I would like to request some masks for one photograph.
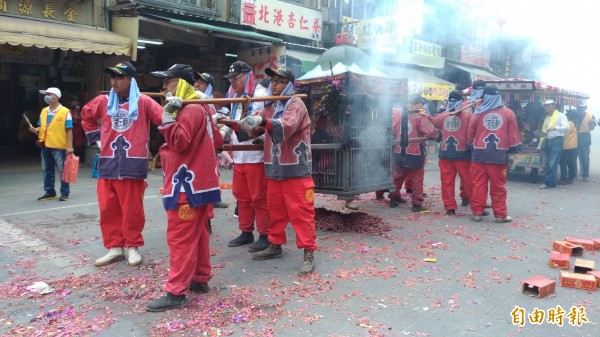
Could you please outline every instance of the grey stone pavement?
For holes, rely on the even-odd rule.
[[[214,275],[210,283],[211,290],[207,295],[192,294],[187,308],[163,313],[148,313],[144,310],[147,303],[162,294],[168,268],[168,251],[165,238],[166,218],[159,195],[162,178],[161,169],[150,172],[145,199],[147,222],[144,232],[145,246],[140,249],[145,262],[139,267],[129,267],[123,262],[100,268],[93,267],[93,261],[105,253],[97,220],[98,214],[94,180],[89,166],[82,166],[78,182],[72,185],[71,199],[65,202],[35,200],[42,192],[42,180],[38,157],[9,156],[0,163],[0,336],[377,336],[495,337],[504,336],[600,336],[600,312],[597,292],[557,287],[555,293],[540,300],[521,293],[520,280],[537,275],[558,279],[559,271],[548,266],[551,243],[566,236],[599,237],[598,220],[600,213],[600,163],[593,163],[591,182],[577,181],[573,184],[551,190],[540,190],[528,181],[528,174],[511,174],[508,186],[509,213],[516,220],[508,224],[494,224],[490,216],[481,223],[472,223],[468,208],[461,206],[457,216],[446,217],[441,201],[436,157],[430,155],[425,178],[428,205],[432,211],[427,214],[412,214],[406,204],[394,209],[374,200],[374,193],[360,195],[360,210],[382,218],[392,229],[380,236],[355,233],[318,232],[317,270],[313,276],[299,278],[296,274],[302,259],[302,251],[296,249],[293,231],[288,227],[288,240],[282,260],[252,261],[246,247],[228,248],[226,243],[239,233],[232,208],[216,210],[211,241],[211,251]],[[522,308],[528,316],[536,308],[547,313],[542,324],[534,324],[526,318],[523,326],[513,324],[511,313],[515,307]],[[327,195],[316,195],[316,206],[340,211],[344,202]],[[587,323],[569,322],[567,315],[573,306],[585,310]],[[37,281],[45,282],[55,290],[44,296],[25,289]],[[562,326],[546,317],[558,305],[566,311]],[[233,204],[232,190],[223,190],[223,200]],[[231,170],[223,170],[222,182],[231,182]],[[583,258],[594,260],[600,268],[599,256],[586,253]],[[437,259],[435,263],[423,261],[428,257]],[[600,158],[596,148],[591,156]]]

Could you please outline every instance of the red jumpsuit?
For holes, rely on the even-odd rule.
[[[392,178],[398,194],[405,180],[409,179],[412,192],[412,201],[413,205],[422,205],[424,200],[423,191],[424,169],[426,157],[426,142],[417,142],[409,144],[406,148],[401,148],[399,144],[394,146],[394,156],[395,168]],[[437,131],[425,114],[410,112],[408,115],[408,126],[409,138],[426,137],[436,141],[438,135]],[[402,109],[394,109],[393,118],[393,133],[396,139],[401,139],[401,121],[403,112]]]
[[[496,218],[505,218],[507,214],[506,199],[507,194],[506,187],[508,154],[517,151],[520,144],[520,140],[517,122],[514,112],[505,106],[500,107],[473,116],[469,125],[467,143],[472,145],[472,153],[471,176],[473,184],[473,196],[471,202],[472,214],[481,215],[484,209],[487,198],[489,182],[490,195],[492,202],[492,208]]]
[[[315,225],[314,196],[314,183],[311,175],[312,159],[310,132],[311,122],[305,104],[298,98],[293,98],[283,103],[284,107],[276,113],[275,109],[276,103],[268,105],[256,115],[267,119],[265,138],[264,157],[265,169],[268,182],[267,195],[267,202],[269,207],[270,223],[268,241],[275,245],[281,245],[286,243],[285,227],[290,222],[296,233],[296,244],[299,249],[317,250]],[[262,129],[257,132],[262,133]]]
[[[212,204],[220,200],[217,165],[215,159],[215,147],[222,147],[223,139],[213,123],[207,105],[191,104],[183,107],[178,113],[175,122],[163,125],[159,129],[166,142],[160,149],[160,154],[163,165],[164,177],[164,188],[163,201],[168,217],[167,240],[170,252],[170,263],[169,276],[165,290],[174,295],[186,294],[192,280],[198,283],[208,283],[211,277],[208,224],[209,209]]]
[[[472,184],[470,176],[471,156],[471,152],[466,142],[467,138],[468,125],[472,115],[471,111],[465,110],[455,115],[450,112],[440,113],[433,118],[433,124],[441,132],[439,161],[442,195],[445,210],[454,210],[458,209],[455,197],[455,185],[456,175],[459,175],[461,182],[461,198],[470,200],[472,197]]]
[[[97,187],[98,200],[100,211],[100,224],[104,246],[109,249],[115,247],[137,247],[145,245],[142,233],[145,223],[143,200],[144,192],[147,185],[145,181],[148,170],[148,158],[149,154],[148,145],[150,137],[150,123],[157,125],[162,124],[162,107],[147,95],[140,95],[138,102],[138,114],[137,119],[130,118],[128,101],[119,105],[119,111],[117,115],[111,116],[107,114],[108,95],[101,95],[86,104],[81,111],[82,123],[89,145],[101,140],[98,166],[99,176]]]

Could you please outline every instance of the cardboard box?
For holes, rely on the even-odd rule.
[[[592,275],[584,274],[580,274],[571,272],[561,271],[560,274],[560,286],[586,290],[595,291],[597,283],[596,278]]]
[[[597,285],[596,286],[600,288],[600,271],[589,271],[586,273],[595,277],[597,282],[596,281]]]
[[[554,279],[549,279],[542,276],[534,276],[522,281],[522,292],[528,295],[540,298],[547,296],[547,295],[555,292],[556,283]]]
[[[584,250],[582,246],[571,243],[567,241],[554,241],[553,246],[553,250],[556,251],[569,254],[571,256],[582,256],[583,254],[583,250]]]
[[[571,237],[566,237],[565,240],[576,245],[582,246],[586,251],[594,251],[594,241],[590,240],[591,239],[586,239]]]
[[[595,262],[590,260],[576,259],[574,265],[574,272],[576,273],[585,274],[589,271],[594,271],[595,267]]]
[[[550,267],[553,268],[567,269],[567,271],[570,267],[569,254],[565,253],[561,253],[556,251],[552,251],[550,254]]]
[[[591,239],[594,243],[595,250],[600,250],[600,238],[595,238],[597,239]]]

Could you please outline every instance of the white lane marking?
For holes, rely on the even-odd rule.
[[[17,215],[35,213],[39,212],[43,212],[73,208],[88,206],[97,205],[99,204],[95,201],[94,203],[90,203],[74,205],[59,207],[43,209],[25,211],[21,212],[11,213],[0,214],[0,217]],[[145,196],[144,199],[159,197],[161,196],[159,195],[154,195],[150,196]]]

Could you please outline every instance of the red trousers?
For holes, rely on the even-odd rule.
[[[145,218],[143,200],[145,190],[148,184],[142,179],[107,179],[99,178],[97,184],[97,191],[100,214],[100,225],[104,246],[108,249],[115,247],[138,247],[144,245],[144,239],[142,233],[145,223]]]
[[[401,197],[401,192],[402,184],[399,185],[401,186],[395,186],[396,190],[393,192],[389,192],[388,195],[388,199],[392,199],[396,198],[397,199]],[[403,184],[407,192],[412,189],[410,179],[407,177],[405,177]],[[392,174],[392,181],[393,181],[398,177],[399,173],[397,166],[393,163]],[[385,191],[376,191],[376,195],[378,195],[383,196],[383,195]]]
[[[167,228],[167,241],[170,253],[170,263],[168,279],[166,287],[166,291],[175,295],[187,294],[192,280],[198,283],[208,283],[211,277],[211,270],[209,246],[208,217],[208,206],[194,207],[189,206],[186,196],[182,193],[179,198],[179,206],[177,210],[167,210],[168,227]]]
[[[455,185],[456,175],[458,174],[460,178],[460,198],[471,200],[472,188],[470,173],[471,160],[451,160],[439,159],[442,198],[445,210],[455,210],[458,208],[455,196]]]
[[[296,244],[298,248],[305,249],[313,251],[317,249],[316,241],[315,222],[314,197],[314,183],[311,177],[280,180],[268,179],[267,200],[270,212],[270,228],[268,236],[268,241],[276,245],[282,245],[286,243],[286,238],[285,229],[290,222],[296,234]]]
[[[254,221],[256,221],[256,228],[260,235],[267,235],[269,231],[269,212],[266,199],[267,191],[267,182],[264,165],[263,163],[249,164],[239,164],[234,164],[232,193],[238,203],[239,229],[244,232],[254,232]]]
[[[393,182],[395,186],[397,195],[400,195],[400,190],[403,184],[407,185],[406,188],[412,189],[412,203],[415,205],[421,205],[424,201],[423,190],[424,172],[424,168],[415,169],[411,168],[400,167],[396,167],[393,176]],[[408,182],[410,182],[410,186],[408,186]]]
[[[505,187],[507,179],[507,165],[503,164],[494,164],[471,162],[471,176],[473,184],[473,196],[471,202],[471,209],[473,214],[482,214],[486,204],[488,192],[488,182],[489,184],[489,192],[492,202],[492,208],[496,218],[503,218],[507,216],[507,209],[506,202],[507,192]]]

